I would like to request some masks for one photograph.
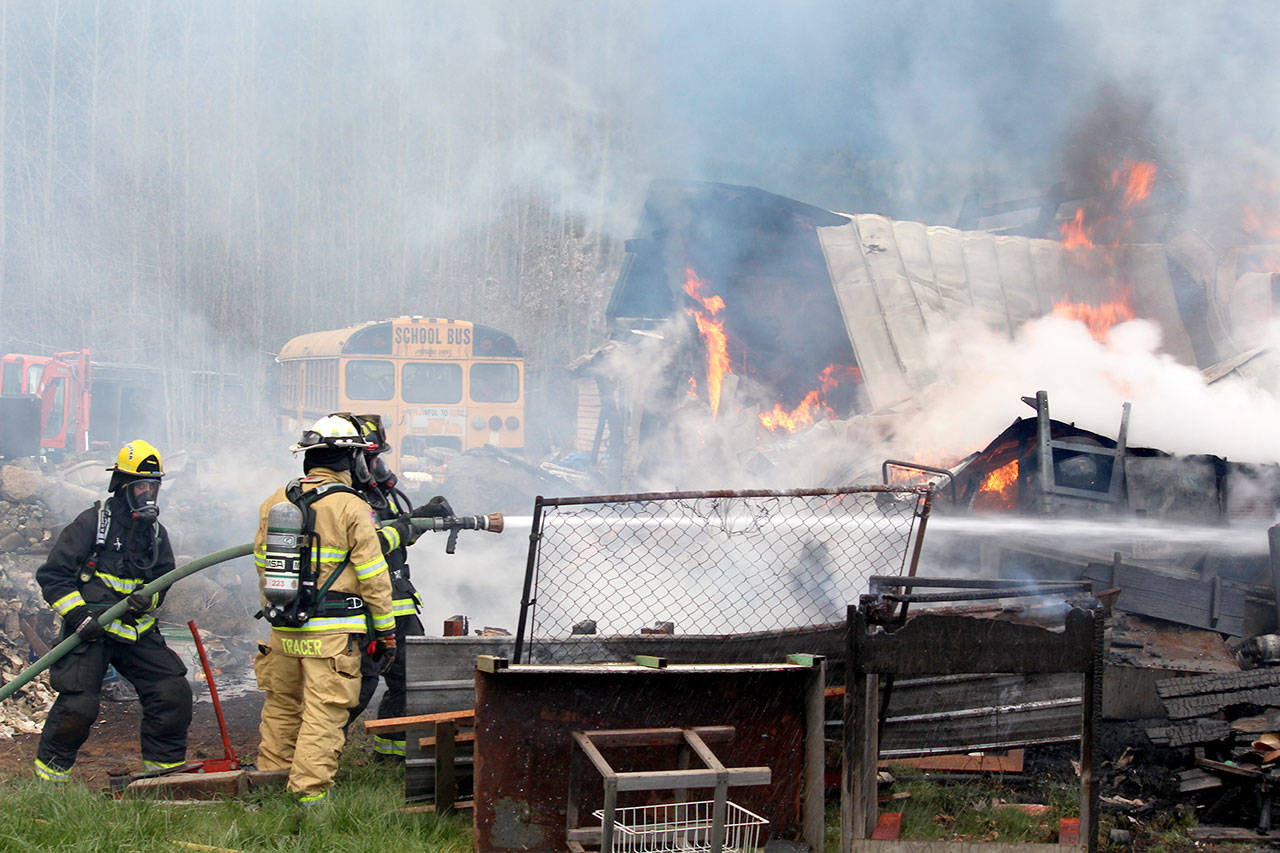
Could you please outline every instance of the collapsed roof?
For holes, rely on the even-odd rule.
[[[684,286],[691,270],[724,299],[731,358],[740,358],[746,372],[785,395],[809,386],[824,364],[853,364],[860,369],[868,408],[882,408],[913,394],[935,378],[937,366],[927,341],[964,316],[976,315],[989,325],[1011,334],[1021,323],[1050,313],[1058,303],[1106,300],[1097,270],[1083,269],[1059,241],[891,220],[876,214],[838,214],[753,188],[711,183],[674,181],[653,184],[606,313],[615,338],[679,314],[691,303]],[[1135,316],[1153,321],[1161,330],[1164,350],[1183,363],[1205,369],[1248,349],[1237,333],[1242,313],[1232,305],[1257,303],[1246,315],[1269,314],[1273,287],[1270,275],[1253,272],[1244,250],[1217,252],[1190,234],[1164,244],[1126,244],[1109,249],[1108,265],[1122,272],[1128,305]]]

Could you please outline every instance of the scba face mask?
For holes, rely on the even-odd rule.
[[[159,510],[157,501],[161,483],[159,479],[140,479],[129,482],[122,487],[126,504],[134,519],[146,521],[153,521],[158,518]]]

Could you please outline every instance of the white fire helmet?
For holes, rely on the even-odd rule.
[[[330,414],[319,419],[309,429],[304,430],[299,441],[289,449],[294,453],[324,447],[356,449],[368,449],[368,441],[362,436],[354,420],[341,414]]]

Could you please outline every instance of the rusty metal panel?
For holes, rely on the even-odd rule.
[[[662,670],[631,665],[565,666],[514,665],[494,673],[476,671],[475,847],[481,851],[564,850],[571,732],[583,730],[732,725],[736,730],[733,742],[716,746],[716,755],[729,766],[769,766],[774,782],[768,786],[734,789],[734,802],[770,819],[769,837],[799,837],[802,832],[802,797],[806,696],[819,669],[774,664],[762,666],[671,665]],[[673,766],[674,746],[671,753],[645,750],[639,760],[652,763],[636,767],[627,754],[609,755],[617,770],[644,770]],[[584,789],[580,815],[603,806],[603,790]]]

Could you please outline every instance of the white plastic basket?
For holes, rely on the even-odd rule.
[[[711,850],[713,800],[619,808],[615,810],[613,847],[611,853],[682,853]],[[767,820],[731,802],[726,802],[724,853],[745,853],[756,850],[760,827],[767,825]],[[597,810],[593,814],[603,821],[604,810]]]

